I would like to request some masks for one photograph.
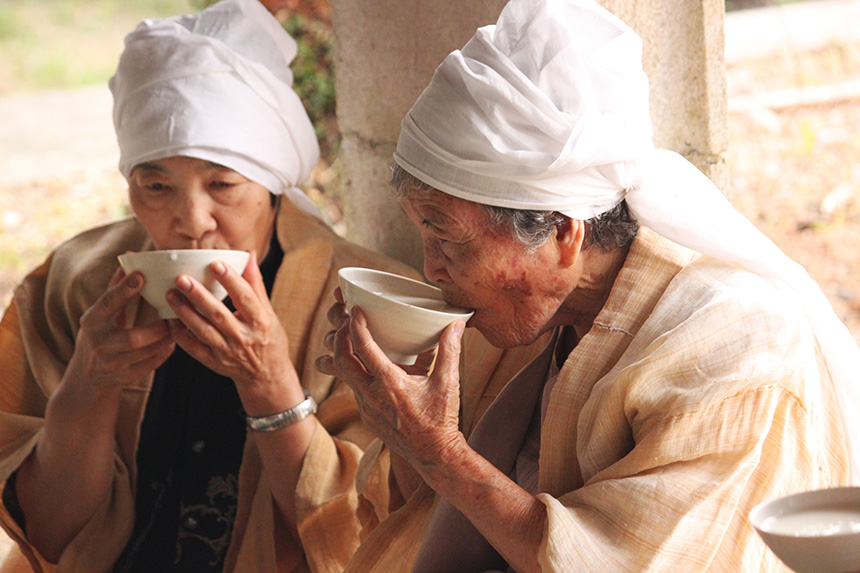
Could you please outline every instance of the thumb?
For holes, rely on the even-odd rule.
[[[245,281],[249,283],[257,295],[259,299],[269,298],[265,288],[265,284],[259,266],[256,250],[252,249],[249,252],[249,258],[245,268],[242,270],[241,275]]]
[[[395,366],[375,342],[368,328],[366,315],[360,307],[354,306],[349,319],[349,332],[355,354],[370,374],[377,374],[385,371]]]
[[[430,377],[431,384],[436,385],[445,385],[459,381],[459,359],[461,351],[462,336],[465,330],[465,322],[461,320],[456,320],[445,328],[440,338],[438,353],[434,370]]]

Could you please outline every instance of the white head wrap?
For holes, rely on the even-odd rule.
[[[463,48],[450,54],[439,66],[431,82],[404,119],[394,161],[418,179],[446,193],[477,203],[520,209],[557,211],[582,221],[609,210],[625,198],[632,215],[644,225],[674,242],[719,259],[735,262],[760,275],[783,282],[799,292],[836,390],[850,450],[855,483],[860,477],[860,350],[820,289],[801,266],[786,256],[731,204],[706,176],[676,152],[653,149],[648,103],[648,82],[641,66],[641,40],[628,26],[591,0],[509,0],[496,25],[482,27]]]
[[[213,161],[237,172],[276,194],[287,194],[298,207],[319,216],[318,208],[297,186],[308,178],[319,157],[319,146],[310,120],[292,85],[293,77],[289,65],[297,53],[296,43],[258,0],[224,0],[196,14],[163,19],[144,20],[125,38],[125,47],[116,72],[109,84],[114,97],[113,119],[120,150],[120,171],[127,178],[138,163],[178,155]]]

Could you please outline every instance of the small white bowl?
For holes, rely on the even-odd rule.
[[[841,573],[860,570],[860,487],[842,487],[808,491],[775,499],[759,504],[749,514],[750,521],[764,542],[785,564],[798,573]]]
[[[395,364],[413,365],[418,355],[435,347],[443,330],[451,323],[458,319],[466,321],[472,316],[473,311],[449,305],[443,300],[441,290],[433,286],[391,273],[358,267],[348,267],[339,270],[339,282],[348,310],[357,305],[363,310],[367,318],[368,328],[376,343]]]
[[[145,282],[141,294],[146,301],[156,308],[160,319],[177,318],[164,297],[169,290],[175,288],[175,278],[181,274],[186,274],[201,282],[217,299],[222,300],[227,296],[227,291],[217,282],[208,267],[215,261],[222,261],[229,265],[239,273],[243,272],[250,256],[248,252],[232,250],[204,249],[183,249],[179,250],[164,250],[129,253],[118,256],[119,264],[127,275],[138,271],[144,276]]]

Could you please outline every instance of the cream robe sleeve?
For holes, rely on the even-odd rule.
[[[13,302],[4,315],[0,335],[0,386],[4,397],[0,403],[0,478],[6,486],[6,480],[32,450],[40,435],[46,402],[59,383],[72,353],[81,315],[105,289],[112,274],[117,269],[116,254],[129,250],[139,250],[147,246],[146,234],[133,221],[125,221],[84,233],[59,247],[46,263],[31,273],[16,290]],[[124,389],[122,400],[124,415],[119,422],[111,499],[101,506],[60,558],[57,570],[76,571],[83,570],[100,571],[109,569],[130,532],[133,503],[127,459],[129,439],[133,440],[147,380]],[[27,541],[24,534],[3,506],[0,521],[12,539],[19,544],[12,559],[22,563],[21,553],[29,559],[31,570],[53,570]]]
[[[545,571],[783,571],[781,563],[764,547],[745,517],[760,500],[801,490],[846,484],[847,474],[836,406],[819,363],[809,328],[796,301],[787,292],[747,272],[704,260],[687,267],[671,284],[617,363],[583,397],[577,385],[575,362],[594,350],[587,336],[569,358],[554,388],[542,433],[540,498],[548,509],[539,558]],[[595,337],[615,327],[609,314],[597,317]],[[583,404],[578,418],[576,404]]]

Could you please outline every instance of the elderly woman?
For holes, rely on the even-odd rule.
[[[3,525],[34,570],[93,571],[250,571],[340,571],[359,542],[353,476],[361,450],[373,437],[361,426],[350,388],[315,370],[312,357],[320,355],[338,267],[348,265],[371,266],[414,276],[417,272],[340,240],[320,219],[311,201],[295,186],[308,177],[320,153],[311,123],[293,89],[289,66],[297,45],[257,0],[225,0],[197,15],[142,22],[129,36],[111,88],[115,99],[114,118],[133,217],[85,232],[62,245],[19,286],[0,326],[0,437],[2,441]],[[181,275],[167,298],[179,318],[161,321],[140,296],[145,277],[118,271],[117,256],[129,250],[233,248],[253,253],[242,273],[217,262],[210,269],[229,294],[228,302],[217,301],[200,283]]]
[[[426,376],[410,376],[384,358],[369,334],[360,308],[347,317],[343,304],[331,308],[330,354],[317,361],[322,371],[343,377],[355,391],[364,423],[383,441],[367,451],[359,474],[372,476],[377,462],[390,455],[389,491],[373,490],[371,479],[363,477],[369,533],[350,564],[349,571],[761,571],[781,568],[747,522],[748,511],[761,500],[801,490],[849,484],[858,459],[851,439],[859,420],[844,395],[855,390],[860,352],[812,280],[730,206],[707,178],[677,154],[651,148],[647,79],[641,70],[641,41],[628,27],[590,0],[510,0],[495,26],[481,28],[463,49],[449,54],[404,120],[395,155],[395,183],[402,208],[424,238],[425,275],[441,287],[448,302],[476,309],[468,324],[500,348],[524,345],[550,335],[543,353],[500,389],[457,378],[463,322],[453,324],[443,334],[434,370]]]

